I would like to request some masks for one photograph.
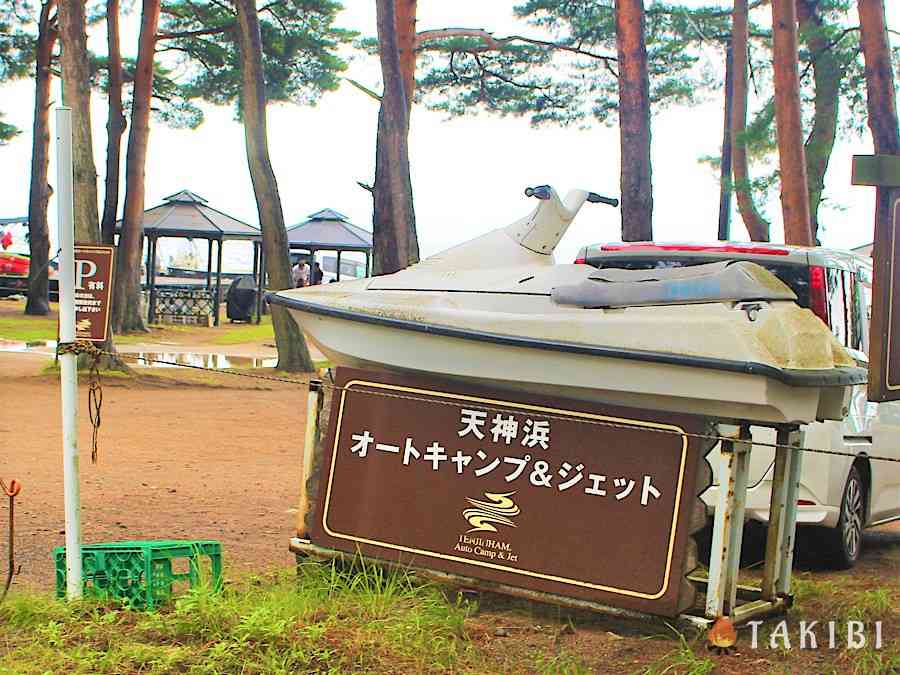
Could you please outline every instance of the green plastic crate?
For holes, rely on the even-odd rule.
[[[162,540],[158,541],[132,541],[82,545],[82,559],[84,590],[85,597],[121,600],[138,609],[155,609],[172,597],[174,584],[187,580],[192,588],[203,582],[218,591],[221,587],[221,544],[216,541],[192,541]],[[60,599],[66,595],[66,566],[65,547],[59,547],[54,550],[56,573],[56,594]],[[173,562],[184,567],[184,572],[175,572]],[[204,569],[202,558],[208,558],[208,568]]]

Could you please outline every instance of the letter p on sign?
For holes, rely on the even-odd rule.
[[[93,261],[85,259],[77,259],[75,262],[75,290],[84,290],[84,280],[94,277],[97,271],[97,265]]]

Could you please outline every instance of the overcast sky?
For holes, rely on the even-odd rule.
[[[524,186],[549,183],[562,193],[576,186],[617,197],[619,176],[619,141],[617,128],[594,124],[588,129],[547,127],[532,129],[526,120],[483,115],[451,119],[418,106],[411,119],[410,156],[420,246],[424,257],[518,218],[535,206],[523,197]],[[372,183],[377,103],[346,83],[315,106],[273,105],[269,108],[270,147],[288,224],[293,223],[326,206],[348,215],[353,222],[371,230],[371,198],[355,181]],[[655,240],[715,240],[717,227],[718,181],[712,170],[697,159],[719,153],[722,133],[721,94],[698,106],[664,111],[652,118]],[[245,156],[243,134],[231,108],[205,108],[206,122],[195,131],[176,131],[154,122],[149,145],[146,203],[148,208],[185,187],[208,199],[213,206],[254,224],[258,222]],[[851,155],[872,153],[868,133],[862,138],[843,139],[836,147],[826,180],[826,195],[840,208],[820,211],[825,245],[847,247],[872,241],[874,190],[850,185]],[[25,80],[0,86],[0,111],[24,132],[0,151],[0,218],[27,214],[33,84]],[[419,3],[419,30],[450,26],[483,27],[499,35],[529,30],[515,22],[510,8],[516,3],[503,0],[458,0]],[[580,245],[619,239],[619,212],[603,205],[587,205],[556,251],[559,261],[570,261]],[[374,0],[346,0],[338,24],[370,36],[375,33]],[[101,203],[105,145],[106,100],[94,94],[92,114]],[[346,75],[380,91],[380,71],[375,57],[357,56]],[[764,207],[773,224],[773,240],[782,239],[780,206],[776,198]],[[138,27],[135,16],[122,23],[125,51],[132,51]],[[900,30],[900,3],[888,2],[888,23]],[[91,32],[91,49],[103,53],[104,26]],[[747,239],[738,217],[733,228],[735,239]],[[56,203],[51,200],[51,228],[55,228]],[[50,175],[53,184],[56,169],[51,160]]]

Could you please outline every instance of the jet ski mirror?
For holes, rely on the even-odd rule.
[[[547,185],[540,185],[542,186],[530,187],[526,187],[525,192],[526,197],[534,197],[540,200],[550,200],[553,195],[553,190],[551,186]]]
[[[591,203],[601,203],[606,204],[613,207],[618,207],[619,203],[619,199],[605,197],[593,192],[589,192],[587,197],[587,201]]]

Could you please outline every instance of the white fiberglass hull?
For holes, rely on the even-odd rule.
[[[419,374],[478,384],[501,390],[518,391],[644,408],[696,414],[722,419],[751,420],[781,423],[840,417],[851,388],[845,387],[792,386],[767,375],[653,361],[611,357],[453,336],[441,333],[399,329],[377,323],[359,321],[292,309],[292,314],[307,335],[334,365]]]

